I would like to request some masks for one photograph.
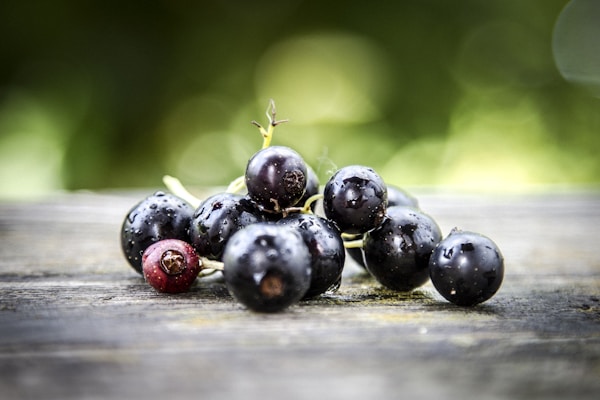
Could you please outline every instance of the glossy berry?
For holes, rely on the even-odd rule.
[[[199,258],[191,245],[183,241],[175,239],[166,239],[157,242],[148,247],[144,252],[142,257],[143,275],[147,283],[159,292],[164,293],[182,293],[188,291],[200,272],[201,268]]]
[[[333,223],[325,219],[313,214],[306,214],[296,213],[281,219],[278,223],[292,227],[298,230],[302,236],[310,252],[311,264],[312,269],[310,287],[304,297],[307,298],[315,297],[328,291],[334,291],[339,287],[344,266],[345,258],[345,251],[344,244],[339,231]]]
[[[387,207],[400,206],[407,206],[415,208],[419,207],[418,199],[405,190],[396,186],[391,185],[387,185],[387,194],[388,200]],[[348,255],[360,266],[364,268],[366,267],[364,261],[362,248],[348,248],[346,250]]]
[[[260,312],[275,312],[280,311],[299,301],[309,289],[311,278],[310,253],[301,235],[296,229],[283,225],[263,222],[251,225],[235,233],[230,239],[225,248],[223,259],[224,264],[223,273],[226,285],[232,296],[249,309]]]
[[[323,204],[325,216],[336,223],[342,232],[353,234],[364,233],[375,228],[383,222],[387,204],[387,188],[382,178],[372,169],[364,166],[354,165],[342,168],[333,174],[325,186]]]
[[[301,156],[291,148],[283,146],[271,146],[256,152],[248,162],[245,174],[245,181],[249,196],[260,208],[268,212],[281,213],[283,209],[296,205],[305,193],[307,184],[307,166]]]
[[[221,260],[224,248],[231,235],[246,226],[261,221],[257,211],[248,199],[240,195],[229,193],[219,193],[205,199],[196,210],[191,220],[188,233],[190,242],[197,251],[199,255],[214,260]]]
[[[388,288],[399,291],[409,291],[426,283],[429,278],[429,261],[432,251],[442,238],[440,229],[435,221],[431,217],[416,209],[402,206],[396,206],[388,208],[386,220],[378,227],[365,235],[363,250],[367,269],[379,282]]]
[[[452,303],[463,306],[472,306],[483,302],[489,299],[497,292],[503,280],[504,272],[504,262],[503,257],[497,245],[489,238],[477,233],[454,229],[434,250],[429,263],[430,274],[433,285],[442,296]]]
[[[131,209],[123,221],[121,229],[121,246],[124,254],[130,264],[138,273],[142,274],[142,254],[147,247],[156,242],[165,239],[177,239],[188,241],[188,235],[187,230],[194,211],[193,207],[174,195],[159,191],[141,201]]]

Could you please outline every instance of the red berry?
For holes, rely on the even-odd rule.
[[[168,293],[180,293],[188,291],[191,286],[197,277],[201,269],[199,258],[192,246],[186,242],[176,239],[166,239],[157,242],[148,247],[144,252],[142,258],[142,262],[143,274],[146,282],[159,292]]]

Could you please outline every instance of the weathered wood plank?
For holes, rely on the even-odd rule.
[[[380,288],[359,266],[348,264],[339,293],[298,304],[282,314],[265,315],[249,312],[232,300],[218,275],[199,281],[188,294],[162,295],[152,291],[121,257],[118,241],[118,228],[125,213],[143,194],[135,193],[71,194],[36,203],[0,204],[0,392],[3,398],[88,399],[121,398],[277,398],[300,399],[321,397],[331,399],[420,397],[528,398],[596,398],[600,390],[600,259],[596,253],[600,216],[599,192],[553,193],[495,196],[466,195],[417,191],[423,209],[436,219],[446,234],[453,226],[484,232],[498,243],[506,258],[506,279],[498,294],[487,303],[469,310],[446,303],[429,284],[411,294],[399,294]]]

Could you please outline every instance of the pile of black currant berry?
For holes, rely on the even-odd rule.
[[[267,112],[269,123],[267,130],[254,121],[263,136],[263,147],[249,159],[245,174],[232,182],[225,191],[200,200],[189,193],[177,179],[165,176],[164,182],[170,192],[156,192],[135,205],[124,219],[121,231],[122,249],[131,266],[157,291],[167,293],[187,292],[197,279],[215,271],[221,271],[226,285],[232,296],[249,309],[261,312],[277,312],[305,299],[336,291],[340,285],[347,254],[363,267],[383,286],[396,291],[410,291],[430,281],[443,297],[456,305],[470,306],[486,301],[496,293],[502,283],[504,270],[503,257],[495,243],[484,235],[453,229],[445,239],[434,219],[421,210],[416,199],[400,188],[389,185],[371,168],[359,164],[341,168],[332,174],[322,190],[316,173],[294,149],[270,145],[274,128],[286,120],[277,120],[273,101]],[[317,202],[322,202],[318,212],[314,211]]]

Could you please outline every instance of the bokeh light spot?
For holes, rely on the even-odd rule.
[[[37,197],[63,188],[63,184],[60,178],[64,151],[61,137],[64,127],[60,126],[52,113],[45,109],[37,102],[24,93],[12,93],[0,109],[0,166],[0,198],[8,199]]]
[[[552,46],[557,67],[565,79],[575,84],[582,85],[592,92],[595,96],[600,97],[600,1],[594,0],[572,0],[563,10],[557,20],[554,32]]]
[[[300,124],[311,124],[323,122],[342,123],[356,123],[370,121],[380,117],[379,105],[385,98],[386,89],[390,84],[385,57],[376,44],[360,36],[342,33],[315,33],[280,41],[272,46],[263,56],[257,67],[256,80],[257,92],[262,99],[275,98],[282,109],[294,116],[294,122]]]

